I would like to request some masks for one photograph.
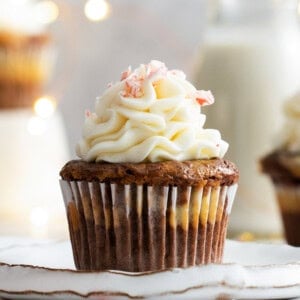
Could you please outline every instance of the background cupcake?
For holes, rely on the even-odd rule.
[[[275,189],[279,206],[281,211],[284,227],[286,239],[289,244],[296,246],[300,246],[300,93],[285,103],[284,108],[285,117],[286,117],[285,125],[282,131],[279,139],[281,144],[271,153],[264,157],[261,162],[263,171],[270,176],[274,184]]]
[[[153,61],[133,71],[130,68],[122,74],[121,81],[111,85],[97,101],[94,114],[87,111],[82,140],[77,146],[77,153],[81,160],[72,161],[66,164],[60,173],[62,178],[61,185],[66,206],[75,263],[78,269],[89,270],[115,269],[129,271],[142,271],[159,270],[176,267],[185,267],[212,262],[221,262],[228,219],[237,186],[238,172],[233,163],[222,159],[228,147],[217,130],[203,128],[205,117],[201,112],[201,106],[213,103],[214,99],[210,92],[198,91],[186,80],[183,72],[175,70],[168,70],[162,62]]]
[[[48,32],[50,23],[55,21],[59,13],[58,8],[52,1],[22,0],[0,0],[0,136],[2,141],[0,149],[0,180],[1,184],[0,197],[0,234],[7,235],[27,235],[40,238],[64,238],[67,234],[67,227],[65,216],[64,207],[60,199],[61,194],[59,187],[54,187],[57,180],[57,170],[69,157],[69,153],[65,135],[65,130],[57,99],[57,84],[46,89],[44,85],[49,83],[48,76],[52,75],[52,69],[54,61],[53,52],[54,44]]]
[[[39,95],[44,84],[49,75],[52,64],[52,52],[49,47],[50,43],[50,36],[45,30],[45,26],[38,21],[34,6],[35,2],[31,1],[1,1],[0,4],[0,109],[26,107],[30,107]]]

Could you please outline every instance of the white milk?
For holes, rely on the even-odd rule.
[[[1,139],[0,156],[0,235],[28,235],[45,238],[51,237],[56,238],[65,238],[67,234],[67,226],[63,201],[59,185],[59,171],[69,158],[69,153],[66,141],[64,125],[60,114],[57,110],[52,116],[46,119],[38,117],[29,109],[19,109],[15,110],[0,110],[0,135]]]
[[[300,85],[300,39],[299,28],[290,18],[286,23],[286,14],[279,25],[278,20],[269,27],[261,27],[254,23],[252,28],[240,26],[225,27],[219,26],[209,31],[200,53],[200,65],[195,73],[194,80],[198,88],[212,90],[216,100],[215,104],[204,109],[207,116],[206,128],[216,128],[221,131],[223,139],[229,142],[230,147],[226,157],[236,163],[240,171],[239,189],[230,220],[230,233],[235,234],[248,231],[264,235],[276,234],[282,231],[274,193],[270,180],[266,176],[261,174],[259,168],[259,159],[276,145],[276,135],[282,125],[282,101],[297,90]],[[263,25],[268,25],[266,21]]]

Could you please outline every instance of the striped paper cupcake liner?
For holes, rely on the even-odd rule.
[[[76,268],[80,270],[105,270],[109,269],[136,272],[161,270],[171,268],[183,268],[200,264],[215,263],[220,263],[222,259],[227,228],[228,218],[237,188],[237,184],[230,186],[179,187],[172,186],[122,185],[111,183],[60,180],[68,218],[70,235]]]

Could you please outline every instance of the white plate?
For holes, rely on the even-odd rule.
[[[224,264],[215,264],[185,269],[178,269],[152,273],[136,274],[112,271],[88,273],[75,271],[69,242],[62,242],[48,241],[38,242],[26,239],[6,238],[1,237],[0,242],[0,292],[0,297],[11,299],[59,299],[63,300],[72,299],[137,299],[226,299],[270,299],[300,297],[300,249],[284,245],[245,243],[227,240],[224,260]]]

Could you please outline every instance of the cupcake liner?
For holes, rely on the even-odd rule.
[[[285,236],[288,244],[295,246],[300,246],[300,186],[294,185],[284,185],[275,183],[275,187],[277,198],[281,213],[284,227]]]
[[[237,186],[236,184],[231,186],[178,187],[172,186],[122,185],[118,184],[80,181],[69,181],[61,180],[60,182],[66,208],[75,263],[78,270],[99,270],[112,269],[136,272],[160,270],[170,268],[191,266],[209,263],[218,263],[222,261],[224,243],[229,215]]]

